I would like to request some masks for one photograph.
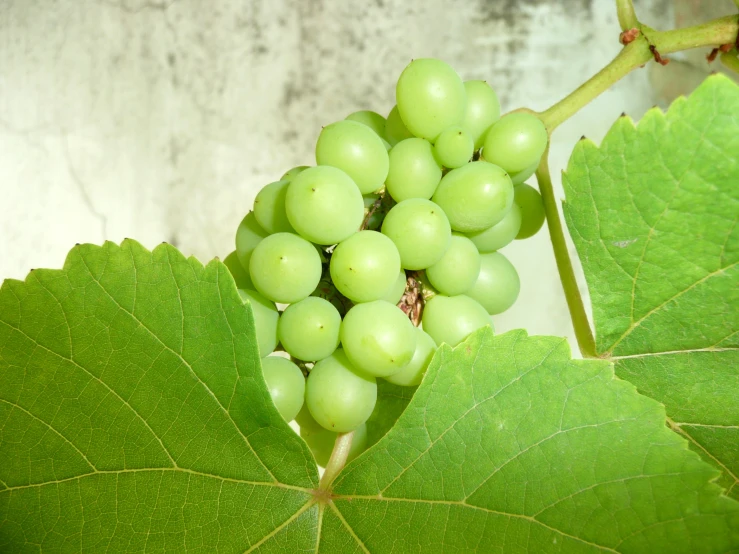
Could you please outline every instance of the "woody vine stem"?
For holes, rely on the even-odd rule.
[[[542,112],[535,113],[544,123],[550,136],[557,127],[622,78],[635,69],[643,66],[651,60],[666,66],[669,61],[667,54],[700,47],[713,47],[711,59],[721,52],[720,60],[726,67],[739,73],[739,14],[723,17],[699,25],[668,31],[658,31],[643,24],[637,19],[632,0],[616,0],[618,18],[622,31],[620,39],[624,47],[611,62],[572,93]],[[597,357],[595,340],[578,287],[564,232],[550,175],[547,150],[544,155],[536,174],[545,209],[547,223],[559,274],[581,354],[587,358]],[[327,468],[321,481],[320,489],[326,491],[345,464],[351,444],[352,432],[338,436]]]

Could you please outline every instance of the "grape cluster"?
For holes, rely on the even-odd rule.
[[[514,304],[519,292],[519,277],[514,267],[498,250],[514,240],[532,236],[544,223],[544,210],[539,192],[523,182],[533,174],[546,147],[549,135],[541,121],[531,113],[513,112],[501,117],[498,98],[486,81],[463,81],[449,65],[437,59],[416,59],[407,66],[397,81],[396,103],[386,119],[372,111],[360,111],[323,128],[316,143],[316,167],[297,166],[261,190],[236,232],[236,250],[225,259],[244,300],[252,306],[265,381],[276,407],[287,422],[296,419],[319,464],[325,464],[337,433],[356,431],[353,452],[358,454],[366,438],[365,423],[375,409],[378,377],[400,386],[418,386],[438,344],[456,345]],[[280,344],[285,353],[271,356]],[[277,305],[289,305],[280,313]]]

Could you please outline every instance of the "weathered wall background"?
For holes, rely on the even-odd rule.
[[[496,87],[505,110],[524,105],[541,110],[563,96],[604,65],[618,50],[618,29],[612,0],[212,0],[2,0],[0,10],[0,276],[21,278],[33,267],[60,267],[69,248],[76,243],[135,238],[150,248],[165,240],[204,261],[233,249],[233,232],[259,188],[293,165],[313,163],[313,145],[321,126],[360,108],[387,113],[394,102],[394,80],[411,57],[436,56],[453,64],[465,79],[484,78]],[[622,110],[638,119],[646,109],[687,88],[707,72],[697,57],[694,65],[674,64],[670,73],[634,72],[556,132],[552,148],[554,173],[564,167],[573,144],[583,133],[598,141]],[[505,249],[522,274],[522,295],[515,309],[494,320],[499,331],[524,326],[532,333],[572,334],[546,232]],[[700,1],[683,0],[677,10],[669,0],[641,0],[636,5],[642,20],[660,28],[672,26],[677,12],[683,20],[701,17]],[[729,12],[730,0],[702,2]]]

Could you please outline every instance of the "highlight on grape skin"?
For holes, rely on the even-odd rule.
[[[495,89],[485,80],[464,80],[444,61],[424,58],[411,61],[399,77],[394,106],[359,107],[340,121],[330,122],[316,132],[315,165],[293,166],[263,186],[236,230],[235,249],[224,260],[246,306],[251,307],[265,382],[278,412],[287,421],[294,420],[318,464],[325,467],[340,433],[354,432],[350,460],[367,448],[368,418],[377,408],[378,378],[399,387],[418,387],[439,346],[457,346],[479,328],[492,325],[491,317],[514,307],[520,288],[519,273],[500,249],[537,233],[546,219],[540,192],[525,182],[533,175],[548,144],[547,130],[535,115],[519,110],[502,115]]]

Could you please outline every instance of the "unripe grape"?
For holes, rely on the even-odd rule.
[[[477,248],[481,254],[496,251],[511,243],[516,237],[521,227],[522,221],[521,209],[515,202],[515,195],[514,202],[506,216],[498,223],[482,231],[469,233],[467,235]]]
[[[254,320],[255,329],[260,356],[264,357],[273,352],[278,342],[277,332],[279,317],[279,313],[274,303],[256,291],[245,289],[238,290],[243,302],[248,302],[251,307]]]
[[[307,378],[305,401],[311,416],[325,429],[340,433],[352,431],[367,421],[375,406],[377,397],[377,386],[375,378],[357,370],[348,359],[342,349],[338,349],[330,356],[316,363]]]
[[[472,136],[462,126],[453,126],[444,130],[437,139],[434,145],[434,149],[437,159],[441,162],[443,166],[451,169],[460,167],[469,162],[474,152],[474,142]]]
[[[476,247],[468,237],[454,233],[451,238],[450,246],[438,262],[426,269],[426,276],[434,288],[443,294],[451,296],[464,293],[476,283],[480,269],[480,255]]]
[[[384,140],[385,132],[386,119],[378,113],[368,110],[364,110],[360,111],[357,111],[350,114],[344,119],[354,121],[365,125],[371,129],[380,137]]]
[[[398,372],[411,361],[416,345],[415,329],[404,313],[394,305],[381,300],[372,302],[357,304],[347,312],[342,323],[340,335],[342,346],[346,355],[355,367],[364,372],[374,376],[384,377]]]
[[[396,144],[389,153],[389,171],[386,181],[387,191],[397,203],[410,198],[417,198],[430,199],[434,193],[442,177],[442,168],[434,153],[433,147],[426,139],[416,138],[408,138]]]
[[[272,301],[282,303],[290,303],[297,302],[307,297],[314,291],[320,280],[322,269],[320,257],[314,245],[293,233],[277,233],[264,238],[254,250],[250,262],[250,274],[252,281],[259,292]]]
[[[501,221],[510,209],[513,202],[513,186],[509,177],[502,168],[487,162],[479,161],[467,164],[446,174],[442,179],[432,199],[436,203],[443,209],[448,218],[453,230],[466,233],[481,231]]]
[[[386,120],[385,131],[384,137],[391,146],[393,146],[402,141],[409,138],[413,138],[413,134],[408,130],[400,117],[397,105],[391,110]]]
[[[463,295],[453,296],[437,295],[427,301],[422,315],[423,330],[431,336],[438,345],[445,343],[453,347],[464,341],[473,332],[487,325],[492,325],[490,318],[484,307],[470,297]]]
[[[402,120],[408,130],[416,136],[434,142],[441,132],[448,127],[461,124],[465,116],[466,102],[466,94],[464,84],[451,66],[438,59],[424,58],[413,60],[400,75],[396,87],[396,95],[398,110]]]
[[[271,234],[279,232],[295,232],[287,217],[285,209],[285,198],[288,186],[291,182],[287,180],[281,180],[267,185],[262,188],[257,195],[254,202],[254,215],[258,223],[267,233]]]
[[[290,355],[300,360],[309,361],[315,361],[320,360],[332,354],[339,344],[339,334],[341,323],[341,317],[336,307],[329,301],[319,297],[311,296],[287,307],[281,316],[278,325],[277,332],[280,343]]]
[[[465,81],[464,85],[467,96],[467,101],[465,115],[462,125],[471,135],[473,139],[475,149],[481,148],[483,144],[485,136],[490,127],[500,118],[500,104],[496,94],[492,88],[485,81],[475,80],[470,81]]]
[[[303,238],[320,245],[332,245],[344,240],[358,230],[364,218],[364,204],[362,195],[352,179],[340,169],[328,166],[318,166],[305,170],[295,177],[288,187],[285,202],[287,216],[292,226]]]
[[[451,238],[451,229],[448,218],[442,209],[436,204],[428,200],[417,198],[412,198],[401,202],[390,210],[386,216],[382,226],[382,233],[388,236],[395,244],[400,254],[401,266],[406,269],[415,270],[424,269],[437,262],[448,248]]]
[[[481,304],[489,314],[494,315],[504,312],[514,304],[520,292],[520,282],[518,274],[515,268],[503,254],[496,252],[481,255],[481,265],[478,277],[474,285],[466,294]]]
[[[389,164],[387,151],[380,138],[374,131],[364,124],[349,120],[344,120],[330,124],[322,129],[316,145],[316,160],[318,165],[332,166],[343,170],[356,184],[362,194],[371,193],[382,187],[388,173]]]
[[[288,422],[294,419],[303,406],[305,393],[305,379],[298,366],[286,358],[278,356],[270,356],[262,359],[262,368],[264,379],[273,402],[283,418]]]
[[[485,160],[501,167],[511,175],[525,170],[538,163],[546,148],[548,141],[548,134],[546,128],[541,120],[533,114],[522,112],[513,112],[505,115],[492,125],[485,137],[482,154]]]
[[[546,218],[543,200],[538,190],[528,185],[524,183],[515,186],[514,191],[515,194],[514,201],[519,207],[521,211],[521,217],[522,223],[516,239],[526,239],[536,234],[542,227]]]

